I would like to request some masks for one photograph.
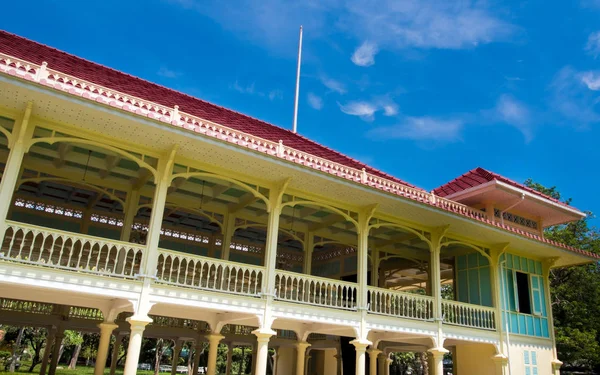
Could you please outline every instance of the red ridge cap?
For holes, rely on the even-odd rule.
[[[494,180],[502,182],[517,188],[521,189],[545,199],[549,200],[562,206],[577,210],[576,208],[531,188],[503,176],[480,167],[478,167],[470,171],[433,190],[434,194],[438,196],[445,197]]]
[[[172,108],[177,104],[181,111],[273,142],[283,141],[284,145],[342,165],[360,170],[364,168],[366,172],[381,178],[385,178],[409,187],[425,191],[409,183],[379,170],[291,131],[244,114],[134,76],[105,66],[5,31],[0,30],[0,52],[37,64],[47,62],[50,68],[99,85]]]

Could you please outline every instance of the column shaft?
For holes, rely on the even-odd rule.
[[[253,359],[254,368],[253,375],[266,375],[267,366],[268,348],[268,344],[271,336],[277,333],[269,329],[262,328],[257,330],[253,331],[253,333],[257,338],[256,348],[255,355]]]
[[[370,375],[377,375],[377,362],[379,354],[383,352],[380,350],[375,349],[371,349],[368,351],[370,364],[369,371]]]
[[[106,322],[98,324],[98,326],[100,329],[100,335],[94,370],[94,375],[103,375],[106,364],[112,331],[119,326],[115,325],[117,324]]]
[[[52,352],[52,356],[50,366],[48,373],[50,375],[55,375],[56,372],[56,368],[59,360],[59,354],[62,341],[64,337],[64,331],[62,328],[56,333]]]
[[[10,150],[0,182],[0,200],[3,204],[0,204],[0,234],[4,236],[5,226],[5,222],[12,200],[12,198],[20,172],[23,158],[26,151],[26,142],[30,140],[33,133],[34,126],[29,124],[30,119],[33,106],[32,102],[29,102],[22,117],[15,125],[12,134],[11,142],[9,142]]]
[[[48,363],[50,356],[51,351],[52,353],[52,346],[54,345],[55,341],[55,337],[57,330],[54,326],[48,330],[48,332],[45,345],[43,358],[42,361],[40,371],[40,375],[45,375],[47,369]]]
[[[143,334],[146,325],[151,322],[151,319],[144,320],[140,319],[139,320],[135,320],[128,318],[131,327],[131,331],[129,341],[126,360],[123,375],[136,375],[139,359]]]
[[[216,370],[217,363],[217,358],[219,342],[225,337],[218,334],[211,334],[206,337],[209,341],[209,346],[208,365],[207,363],[208,368],[207,375],[217,375],[217,368]]]
[[[152,276],[156,274],[156,268],[158,260],[158,248],[167,193],[171,182],[171,177],[175,155],[175,148],[168,154],[159,159],[159,165],[157,169],[157,178],[149,226],[148,226],[147,249],[147,255],[142,259],[144,274]]]
[[[306,349],[311,345],[307,342],[299,342],[295,344],[297,353],[296,364],[296,375],[304,375],[305,365],[305,359]]]
[[[176,375],[177,371],[177,367],[179,362],[180,353],[183,345],[184,343],[183,341],[179,339],[175,341],[175,344],[173,348],[172,358],[171,371],[171,375]]]
[[[234,346],[231,342],[227,345],[228,349],[227,356],[226,375],[231,375],[232,359]]]
[[[371,342],[365,340],[357,339],[350,342],[355,346],[356,356],[356,366],[355,375],[365,375],[366,354],[366,350],[367,346],[371,345]]]
[[[113,351],[111,357],[110,375],[114,375],[115,373],[121,347],[123,339],[123,335],[119,334],[118,333],[115,337],[115,342],[113,346]]]
[[[202,344],[198,339],[195,343],[194,348],[194,356],[193,365],[194,367],[192,371],[192,375],[198,375],[200,358],[200,349]]]

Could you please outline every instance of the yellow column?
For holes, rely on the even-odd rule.
[[[503,306],[502,297],[502,289],[500,259],[502,254],[505,254],[508,244],[501,247],[490,249],[490,274],[492,290],[493,304],[495,308],[495,324],[501,349],[498,358],[502,357],[506,357],[508,362],[509,347],[506,344],[506,339],[505,325],[502,318],[503,313],[502,304]]]
[[[305,360],[306,350],[310,345],[312,345],[307,342],[301,342],[303,341],[295,343],[297,355],[296,362],[296,375],[304,375],[305,367]]]
[[[441,347],[435,348],[428,350],[428,351],[432,357],[430,369],[430,375],[444,375],[443,368],[443,359],[445,354],[449,352],[449,351]]]
[[[117,333],[115,337],[115,341],[113,347],[113,352],[111,358],[110,375],[114,375],[115,374],[118,358],[122,343],[123,338],[122,334]]]
[[[268,345],[270,338],[275,333],[265,332],[260,330],[256,330],[252,332],[257,338],[256,350],[256,354],[253,359],[253,363],[256,363],[255,368],[254,375],[266,375],[268,354]]]
[[[221,255],[221,259],[225,260],[229,260],[231,241],[235,231],[235,217],[232,213],[228,213],[225,217],[223,230],[222,232],[223,236],[222,243]]]
[[[15,187],[20,175],[21,166],[24,155],[27,151],[27,143],[31,138],[33,134],[34,126],[30,124],[30,119],[33,107],[33,103],[29,101],[24,112],[18,123],[16,121],[9,144],[10,149],[8,157],[0,183],[0,211],[0,234],[4,234],[6,226],[6,221]]]
[[[52,357],[50,365],[48,374],[51,375],[55,375],[58,362],[58,357],[60,350],[61,344],[64,337],[64,330],[61,326],[55,335],[54,345],[52,349]]]
[[[127,354],[123,375],[136,375],[144,330],[146,325],[153,321],[149,318],[138,317],[131,319],[135,317],[131,317],[126,320],[129,322],[131,329]]]
[[[370,363],[370,375],[377,375],[377,363],[378,357],[382,352],[381,350],[375,349],[370,349],[368,351]]]
[[[432,286],[431,284],[432,295],[434,299],[433,314],[434,312],[434,319],[437,323],[438,333],[436,339],[436,346],[428,351],[434,355],[433,360],[435,363],[437,353],[442,353],[442,360],[443,358],[443,354],[448,352],[443,346],[444,339],[443,332],[443,315],[442,308],[441,285],[441,260],[440,262],[442,240],[447,232],[448,226],[431,231],[431,247],[430,268],[432,277],[431,278]],[[431,374],[438,374],[436,371]],[[441,371],[438,375],[442,375]]]
[[[226,375],[231,375],[232,365],[232,358],[234,346],[232,342],[229,342],[227,345],[228,350],[227,355],[226,371]]]
[[[118,327],[116,324],[108,322],[103,322],[98,325],[98,328],[100,328],[100,335],[94,370],[94,375],[100,375],[104,374],[109,347],[111,339],[112,331]]]
[[[304,241],[304,252],[303,269],[303,273],[308,275],[312,275],[312,258],[314,247],[314,234],[311,232],[307,232]]]
[[[548,324],[550,333],[550,337],[552,341],[553,358],[551,362],[552,368],[552,375],[560,375],[560,369],[563,363],[563,362],[558,359],[556,345],[555,331],[553,319],[553,313],[551,301],[551,292],[549,286],[549,281],[550,271],[552,267],[555,263],[557,259],[556,258],[552,258],[547,260],[542,264],[543,268],[543,280],[544,288],[546,299],[545,301],[548,318]]]
[[[355,375],[365,375],[365,368],[366,360],[365,362],[366,348],[372,343],[365,340],[361,340],[357,339],[349,342],[355,346],[356,356],[356,364]]]
[[[210,375],[216,375],[217,373],[216,368],[217,364],[217,360],[218,348],[220,341],[225,337],[219,334],[211,334],[206,336],[209,342],[209,348],[208,361],[207,365],[208,369],[207,374]]]
[[[390,367],[393,362],[393,360],[389,358],[386,359],[385,375],[390,375]]]
[[[130,239],[132,226],[134,222],[134,219],[137,213],[139,203],[140,193],[138,189],[131,189],[127,194],[124,210],[124,214],[123,225],[121,232],[120,240],[128,242]]]
[[[492,357],[493,362],[494,360],[496,370],[495,375],[509,375],[508,361],[508,357],[502,354],[499,354]]]
[[[44,353],[39,374],[42,375],[46,375],[46,371],[48,364],[49,357],[52,350],[52,345],[55,344],[55,337],[57,330],[57,328],[53,326],[53,327],[48,330],[45,347],[44,349]]]
[[[177,367],[179,362],[180,353],[182,348],[184,344],[184,340],[178,339],[176,341],[175,339],[175,344],[173,350],[171,369],[171,375],[176,375],[177,371]]]
[[[159,159],[159,164],[157,170],[157,178],[150,221],[148,228],[147,245],[147,251],[142,261],[143,265],[144,275],[153,277],[156,273],[156,269],[158,258],[158,249],[160,238],[160,234],[168,189],[171,183],[171,178],[175,155],[177,147],[174,147],[169,154]]]

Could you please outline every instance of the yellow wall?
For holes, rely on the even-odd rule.
[[[527,343],[519,343],[515,338],[515,336],[511,336],[510,357],[509,357],[512,374],[515,375],[525,374],[524,352],[528,350],[531,363],[531,353],[532,351],[536,353],[538,374],[552,374],[552,368],[551,363],[553,356],[551,346],[526,344]]]
[[[492,345],[486,344],[463,344],[456,346],[456,364],[455,375],[491,375],[495,374],[495,364],[492,359],[495,354],[495,349]],[[513,375],[517,375],[517,373],[513,373]]]
[[[323,374],[325,375],[329,375],[329,374],[333,375],[337,374],[337,360],[334,356],[338,353],[336,349],[327,349],[323,351],[324,361],[324,369]]]
[[[296,351],[294,347],[279,347],[278,352],[277,375],[290,375],[295,373],[295,365]]]

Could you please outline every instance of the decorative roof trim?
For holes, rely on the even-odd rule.
[[[431,206],[500,228],[504,230],[591,258],[600,259],[600,255],[574,248],[523,230],[489,220],[485,213],[454,201],[368,173],[364,169],[360,170],[339,164],[284,145],[283,141],[273,142],[179,111],[178,105],[171,108],[80,79],[49,68],[45,62],[39,65],[0,52],[0,72],[67,93],[132,113],[243,147],[332,175]]]
[[[573,207],[563,204],[558,203],[554,201],[515,186],[496,179],[494,179],[485,183],[460,191],[445,196],[446,199],[456,200],[460,198],[463,198],[479,191],[489,189],[498,186],[504,189],[520,194],[544,204],[549,205],[559,210],[565,211],[582,218],[587,216],[585,213]]]

